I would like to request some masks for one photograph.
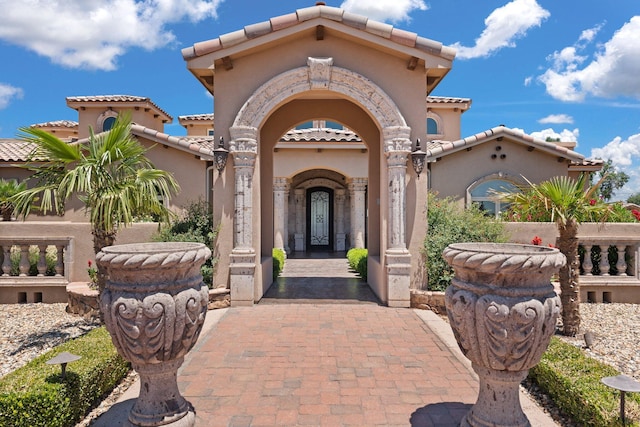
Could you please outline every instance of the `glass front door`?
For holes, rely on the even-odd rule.
[[[333,213],[332,204],[333,195],[332,190],[325,188],[316,188],[308,190],[307,196],[307,235],[308,249],[313,250],[332,250]]]

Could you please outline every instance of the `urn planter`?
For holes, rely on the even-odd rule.
[[[191,405],[179,392],[177,384],[177,371],[183,362],[186,354],[194,345],[202,328],[207,311],[208,289],[202,280],[200,267],[212,253],[203,243],[165,242],[108,246],[104,248],[96,257],[97,262],[106,269],[107,281],[100,298],[100,306],[106,326],[118,351],[140,375],[140,394],[129,414],[129,422],[135,426],[194,426],[195,414]]]
[[[454,270],[455,275],[445,294],[445,302],[450,323],[459,346],[466,357],[471,360],[474,371],[478,374],[480,383],[478,399],[462,421],[461,426],[531,426],[521,407],[519,397],[519,384],[528,375],[528,370],[539,362],[555,330],[556,322],[561,310],[560,298],[556,294],[549,279],[567,261],[558,249],[531,245],[484,243],[461,243],[449,245],[443,252],[443,257]]]

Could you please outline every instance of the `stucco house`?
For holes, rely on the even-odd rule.
[[[216,99],[213,113],[178,116],[187,136],[164,134],[164,125],[174,118],[148,98],[128,95],[68,96],[66,105],[78,111],[78,122],[49,122],[36,125],[72,142],[87,137],[89,127],[106,132],[119,112],[132,112],[132,133],[149,149],[148,156],[157,167],[173,172],[183,191],[170,202],[175,209],[202,196],[211,203],[220,231],[216,250],[219,260],[214,283],[230,287],[232,305],[250,305],[261,298],[272,282],[272,247],[289,251],[343,251],[352,247],[368,247],[368,282],[381,301],[390,306],[409,306],[411,289],[422,289],[425,282],[421,249],[427,229],[426,204],[428,190],[456,198],[462,204],[479,203],[489,213],[499,213],[500,204],[489,197],[489,189],[521,184],[523,175],[535,183],[551,177],[599,170],[602,162],[586,160],[571,143],[544,142],[501,125],[464,138],[460,135],[462,115],[471,108],[471,99],[432,95],[453,65],[455,51],[442,43],[320,3],[198,43],[181,51],[188,70]],[[30,148],[17,140],[0,140],[0,178],[25,178],[24,171],[17,167],[25,161]],[[218,171],[214,159],[218,146],[229,152],[226,167]],[[83,221],[81,206],[75,205],[60,220]]]

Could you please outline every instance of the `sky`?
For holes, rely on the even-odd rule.
[[[326,4],[384,22],[455,48],[457,52],[452,69],[431,95],[472,98],[472,108],[462,116],[462,136],[468,136],[502,124],[542,139],[548,136],[578,143],[576,150],[588,158],[611,159],[615,167],[631,176],[630,182],[613,197],[620,201],[640,191],[640,0],[509,0],[326,0]],[[148,97],[175,118],[165,129],[168,134],[185,135],[185,130],[178,123],[177,116],[212,112],[214,100],[188,71],[180,49],[315,4],[315,0],[20,0],[0,0],[0,124],[0,138],[14,138],[22,126],[57,120],[77,120],[77,113],[65,105],[67,96],[124,94]]]

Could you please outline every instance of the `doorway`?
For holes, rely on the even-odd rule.
[[[307,251],[333,251],[333,225],[334,221],[333,202],[334,193],[332,189],[325,187],[315,187],[307,190],[306,229],[307,244],[306,247]]]

